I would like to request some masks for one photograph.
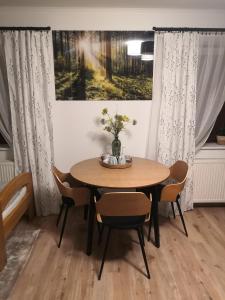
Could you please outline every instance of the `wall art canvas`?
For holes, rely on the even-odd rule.
[[[152,100],[152,95],[153,60],[154,40],[154,33],[150,31],[53,31],[55,77],[56,99],[59,100]]]

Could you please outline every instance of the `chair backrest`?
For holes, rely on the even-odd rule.
[[[171,179],[175,179],[178,182],[171,184],[169,184],[164,187],[161,192],[160,201],[167,201],[171,202],[176,201],[178,195],[180,194],[184,187],[186,181],[188,169],[188,166],[186,162],[182,161],[177,161],[175,164],[170,167],[170,177]]]
[[[60,171],[54,166],[52,167],[52,171],[55,181],[62,196],[66,196],[67,192],[67,187],[62,183],[66,182],[66,180],[67,174]]]
[[[105,193],[97,203],[96,201],[96,210],[99,215],[107,217],[136,216],[147,216],[150,212],[151,203],[149,199],[144,193],[138,192],[113,192],[111,193]]]
[[[61,182],[65,182],[67,181],[68,173],[63,173],[54,166],[53,165],[52,170],[54,177],[57,176]]]
[[[185,161],[177,160],[170,168],[170,178],[177,180],[178,182],[182,182],[185,178],[187,174],[188,168],[188,166],[186,162]]]
[[[63,173],[60,171],[54,166],[52,168],[52,172],[57,185],[60,192],[63,197],[65,197],[73,199],[75,202],[76,206],[82,205],[89,204],[90,196],[90,192],[88,188],[82,187],[73,187],[67,186],[64,184],[65,182],[70,183],[70,174],[68,173]]]

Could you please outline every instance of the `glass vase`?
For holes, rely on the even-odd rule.
[[[121,149],[121,143],[119,139],[118,140],[118,136],[115,136],[114,140],[112,142],[112,155],[117,157],[117,159],[120,155]]]

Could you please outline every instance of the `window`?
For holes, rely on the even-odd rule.
[[[7,144],[4,138],[0,132],[0,145],[7,145]]]
[[[216,142],[216,136],[220,128],[225,128],[225,103],[224,103],[222,108],[218,116],[213,129],[207,141],[208,143],[211,142]]]

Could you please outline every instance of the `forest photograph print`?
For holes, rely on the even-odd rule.
[[[154,33],[150,31],[53,31],[54,62],[55,72],[55,77],[56,99],[59,100],[152,100],[152,94],[153,62],[154,38]]]

